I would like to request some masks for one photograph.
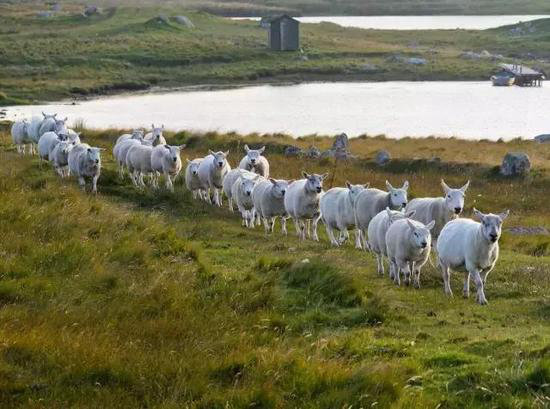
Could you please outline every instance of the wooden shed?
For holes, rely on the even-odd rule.
[[[282,15],[271,20],[268,32],[269,33],[268,38],[269,46],[272,50],[279,51],[295,51],[299,49],[299,21],[287,15]]]

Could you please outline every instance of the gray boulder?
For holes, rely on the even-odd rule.
[[[411,58],[405,59],[405,61],[407,64],[416,65],[425,65],[427,64],[427,60],[423,58],[413,57]]]
[[[345,150],[345,151],[349,150],[349,142],[347,134],[343,133],[336,137],[332,147],[332,150]]]
[[[539,143],[550,143],[550,134],[542,134],[535,137],[534,140]]]
[[[379,151],[378,151],[375,157],[375,161],[377,165],[382,166],[386,164],[391,160],[391,156],[389,152],[385,150],[381,150]]]
[[[191,20],[186,16],[180,15],[173,17],[173,19],[176,23],[184,26],[188,28],[194,28],[195,26]]]
[[[287,156],[298,156],[302,154],[302,150],[298,147],[290,145],[288,146],[286,146],[284,150],[284,155]]]
[[[41,11],[36,14],[36,16],[39,18],[48,18],[53,17],[54,13],[51,11]]]
[[[317,148],[313,146],[310,146],[304,153],[304,155],[309,158],[320,158],[321,156],[321,151]]]
[[[100,14],[100,10],[97,6],[93,5],[89,5],[84,8],[83,15],[87,17],[94,16],[92,15]]]
[[[500,169],[500,173],[504,176],[523,176],[528,174],[530,170],[531,166],[530,160],[528,155],[522,152],[510,152],[505,155]]]

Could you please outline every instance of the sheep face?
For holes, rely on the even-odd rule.
[[[62,120],[55,119],[55,133],[60,134],[68,134],[68,131],[65,124],[67,120],[67,118],[66,118]]]
[[[405,181],[402,188],[395,188],[386,180],[386,185],[390,194],[390,204],[393,209],[399,209],[404,208],[407,204],[408,200],[407,199],[407,193],[409,186],[409,182]]]
[[[305,188],[307,192],[318,193],[322,192],[323,185],[323,181],[329,174],[318,175],[320,174],[309,174],[303,171],[302,175],[306,180]]]
[[[465,193],[469,186],[469,181],[462,187],[458,189],[454,189],[447,186],[443,180],[441,182],[443,189],[445,193],[445,200],[446,206],[448,210],[451,214],[459,215],[463,211],[464,205]]]
[[[198,162],[193,162],[188,160],[189,165],[189,169],[192,175],[194,176],[198,175],[198,170],[200,163]]]
[[[69,153],[75,145],[74,142],[65,141],[60,143],[60,147],[61,151],[64,155],[68,155]]]
[[[352,206],[355,202],[360,193],[370,186],[368,185],[370,184],[363,185],[359,184],[357,185],[353,185],[350,183],[346,181],[346,187],[347,187],[349,191],[349,195]]]
[[[246,197],[251,197],[252,193],[253,190],[257,180],[257,178],[241,178],[241,187],[242,191]]]
[[[259,159],[265,150],[265,146],[257,150],[248,149],[250,148],[246,144],[244,148],[245,150],[248,164],[252,167],[256,166],[256,165],[259,161]]]
[[[57,113],[55,114],[47,114],[43,112],[42,113],[44,120],[47,119],[52,118],[50,119],[55,119],[57,115]]]
[[[270,178],[269,180],[273,185],[272,193],[274,197],[278,199],[282,199],[285,195],[288,187],[289,182],[285,181],[278,181],[274,179]]]
[[[435,221],[430,222],[428,225],[420,227],[414,224],[409,220],[407,219],[410,229],[410,242],[414,248],[425,249],[431,247],[431,235],[430,230],[435,226]]]
[[[132,132],[131,139],[143,140],[144,135],[143,131],[139,130],[135,130]]]
[[[227,160],[226,158],[229,152],[230,151],[224,152],[221,151],[217,152],[209,151],[209,152],[214,158],[213,162],[215,166],[216,167],[222,169],[225,165]]]
[[[481,224],[481,231],[484,238],[488,241],[495,243],[499,240],[502,232],[502,227],[503,221],[509,216],[509,211],[504,212],[499,214],[484,214],[476,209],[474,209],[474,214],[479,220]]]
[[[164,145],[168,152],[168,155],[171,162],[176,163],[178,160],[180,156],[180,152],[181,148],[180,146],[174,146]]]
[[[154,123],[153,125],[152,123],[152,130],[151,128],[152,138],[153,140],[158,139],[163,136],[164,125],[163,125],[160,127],[155,127]]]
[[[96,169],[100,164],[101,160],[100,155],[100,148],[88,148],[87,151],[87,158],[89,162],[93,164]]]

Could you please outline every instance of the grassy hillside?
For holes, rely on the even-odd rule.
[[[179,181],[175,193],[140,191],[118,179],[109,149],[120,130],[84,131],[84,139],[107,149],[97,197],[79,191],[74,180],[59,180],[48,166],[40,164],[36,158],[19,157],[9,142],[6,125],[0,128],[0,216],[5,222],[0,224],[0,407],[230,408],[338,408],[347,407],[410,408],[547,408],[550,391],[550,274],[550,236],[514,236],[507,231],[502,238],[502,256],[486,287],[490,306],[482,307],[461,298],[445,299],[439,274],[429,265],[422,274],[422,289],[398,288],[376,274],[373,257],[348,246],[332,249],[322,231],[321,243],[298,242],[294,235],[265,237],[262,230],[245,230],[236,216],[192,200]],[[295,178],[301,169],[330,172],[329,184],[340,185],[348,180],[382,186],[386,178],[396,185],[408,178],[412,196],[439,194],[438,180],[443,177],[453,186],[471,178],[466,214],[475,206],[486,211],[510,208],[512,215],[506,226],[550,226],[547,202],[550,185],[550,146],[517,141],[504,144],[486,142],[468,143],[455,140],[391,141],[369,138],[352,142],[360,160],[336,166],[329,160],[309,160],[283,157],[280,152],[289,139],[283,136],[194,135],[184,132],[168,135],[170,141],[189,143],[183,157],[202,156],[208,148],[229,148],[232,164],[241,157],[243,143],[265,142],[275,176]],[[501,179],[493,167],[503,151],[518,149],[531,151],[536,167],[526,180]],[[382,145],[398,158],[383,169],[374,166],[369,157]],[[459,295],[460,276],[453,276],[453,287]],[[446,159],[441,163],[422,160],[436,155]],[[316,140],[318,146],[328,146],[330,139]],[[311,138],[292,142],[307,147]]]
[[[545,69],[550,68],[544,59],[550,56],[548,21],[540,22],[536,32],[517,37],[509,35],[509,30],[469,31],[462,30],[382,31],[343,28],[333,24],[302,24],[302,43],[304,53],[279,53],[266,50],[267,33],[251,21],[233,21],[168,5],[105,9],[103,14],[87,19],[80,15],[81,6],[67,4],[56,17],[45,19],[36,17],[37,7],[33,5],[0,3],[0,105],[83,97],[87,95],[194,84],[232,84],[262,82],[330,80],[487,80],[499,63],[489,59],[473,60],[461,58],[462,52],[487,50],[494,54],[502,54],[505,61],[520,61]],[[196,25],[196,29],[189,29],[175,23],[170,16],[187,14]],[[419,67],[406,63],[407,57],[423,57],[428,63]],[[156,19],[160,14],[167,17],[166,23]]]

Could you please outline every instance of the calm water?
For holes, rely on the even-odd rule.
[[[508,16],[495,15],[491,16],[339,16],[317,17],[301,17],[297,19],[304,23],[319,23],[324,21],[334,23],[346,27],[354,27],[368,29],[409,30],[442,29],[476,29],[481,30],[519,23],[537,19],[550,17],[545,15],[514,15]],[[256,18],[246,18],[248,19],[259,20]]]
[[[206,130],[268,133],[283,132],[298,136],[316,133],[328,135],[345,132],[350,136],[385,134],[390,137],[453,136],[472,139],[511,139],[519,136],[527,138],[550,132],[548,109],[550,105],[550,88],[493,87],[487,82],[437,82],[313,83],[285,86],[257,86],[226,90],[159,93],[101,98],[72,105],[21,106],[8,108],[8,118],[13,119],[38,114],[42,111],[57,112],[73,121],[81,119],[90,127],[129,127],[148,126],[152,123],[161,124],[172,130],[187,129],[201,131]]]

